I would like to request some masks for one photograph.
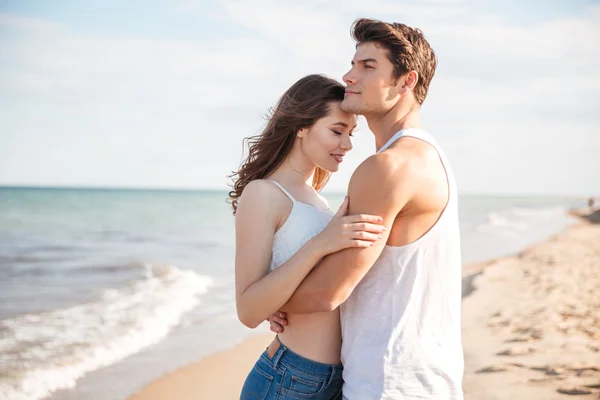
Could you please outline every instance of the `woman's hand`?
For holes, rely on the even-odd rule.
[[[270,324],[270,330],[275,333],[282,333],[284,329],[284,326],[286,326],[288,322],[287,321],[287,314],[284,312],[278,311],[270,316],[270,317],[266,319]]]
[[[314,238],[315,242],[324,255],[331,254],[344,249],[354,247],[360,248],[369,247],[373,245],[375,241],[382,239],[382,233],[386,230],[385,226],[381,225],[383,221],[382,217],[364,214],[352,215],[346,215],[348,211],[349,200],[347,195],[339,209],[325,229]]]

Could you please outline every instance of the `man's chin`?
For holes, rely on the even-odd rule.
[[[340,107],[342,111],[349,113],[356,114],[361,114],[362,109],[359,104],[352,103],[348,101],[345,100],[340,103]]]

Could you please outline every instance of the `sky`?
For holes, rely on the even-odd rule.
[[[227,189],[228,176],[242,161],[242,138],[260,133],[266,112],[286,89],[305,74],[321,73],[339,80],[349,68],[355,45],[350,38],[350,25],[357,17],[368,17],[420,27],[438,56],[438,68],[422,110],[422,121],[448,154],[461,194],[528,195],[600,195],[600,1],[587,1],[391,0],[301,1],[250,1],[220,0],[132,1],[0,0],[0,185],[86,186]],[[363,117],[354,136],[354,147],[325,191],[344,191],[354,169],[375,150],[373,137]]]

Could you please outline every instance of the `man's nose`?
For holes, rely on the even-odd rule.
[[[346,73],[343,77],[343,81],[349,86],[354,84],[356,83],[356,79],[354,77],[352,73],[352,69]]]

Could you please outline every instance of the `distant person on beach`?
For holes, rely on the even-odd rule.
[[[588,206],[590,211],[594,211],[595,201],[594,197],[590,197],[588,201]]]
[[[341,109],[345,112],[364,115],[375,138],[377,153],[363,162],[352,175],[348,190],[350,215],[381,215],[387,228],[383,240],[373,241],[373,246],[346,249],[327,256],[307,276],[284,306],[270,318],[272,331],[287,333],[301,324],[304,313],[318,313],[341,309],[343,381],[343,397],[349,400],[378,399],[462,399],[463,352],[461,338],[461,259],[456,185],[450,166],[444,154],[432,136],[422,129],[419,114],[437,65],[435,54],[420,30],[401,24],[359,18],[353,25],[352,33],[357,45],[351,69],[343,78],[347,86]]]
[[[347,216],[348,202],[347,197],[335,215],[329,208],[325,199],[318,193],[326,184],[331,173],[337,171],[346,153],[352,149],[351,137],[356,124],[356,115],[339,108],[345,97],[345,88],[340,82],[318,75],[311,75],[301,79],[285,92],[272,113],[263,132],[251,139],[248,158],[234,176],[234,184],[230,197],[236,219],[236,252],[235,265],[237,310],[240,321],[250,328],[256,327],[285,304],[306,276],[324,256],[349,248],[369,248],[382,239],[383,226],[381,217],[362,214]],[[289,316],[294,325],[280,334],[260,357],[246,379],[240,399],[340,399],[342,390],[341,339],[339,310],[335,308]]]

